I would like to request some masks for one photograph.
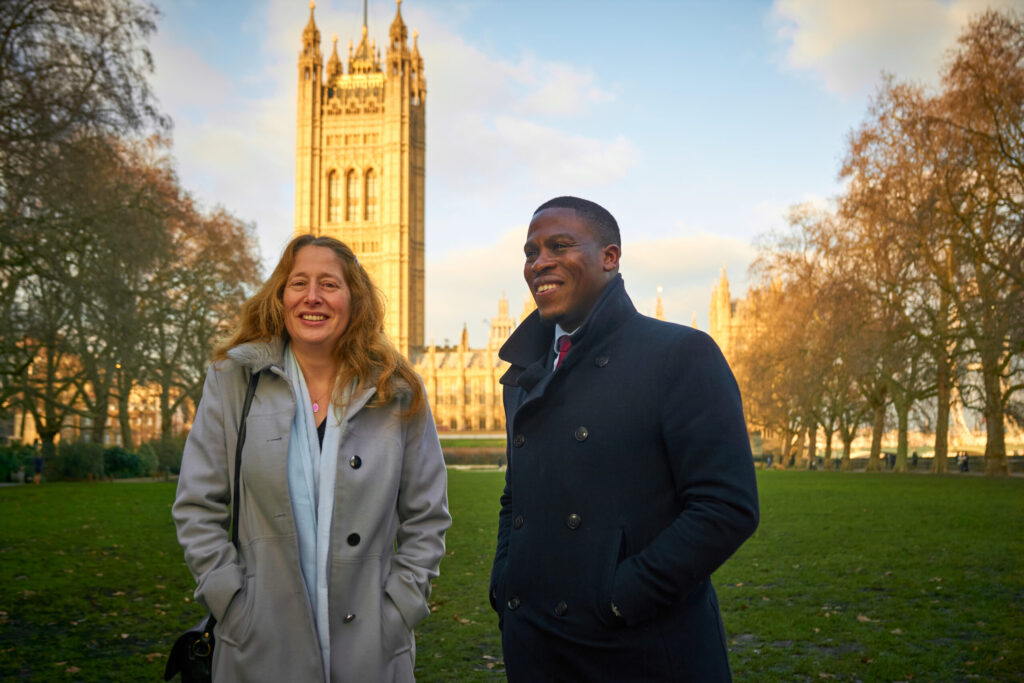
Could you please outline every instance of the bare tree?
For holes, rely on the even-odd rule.
[[[152,380],[159,385],[162,438],[170,439],[173,414],[188,402],[197,405],[202,391],[202,384],[215,340],[226,332],[235,319],[246,296],[261,281],[260,264],[253,229],[221,208],[204,216],[188,196],[182,196],[173,220],[168,226],[176,248],[162,255],[154,276],[153,289],[160,294],[151,300],[152,333],[148,347],[148,363]]]
[[[1020,15],[988,11],[971,21],[952,53],[943,76],[942,115],[936,118],[948,131],[949,152],[947,181],[942,188],[943,207],[956,227],[952,247],[957,255],[950,292],[959,321],[973,353],[979,361],[981,405],[986,422],[986,472],[991,475],[1006,475],[1005,412],[1015,393],[1024,389],[1019,376],[1014,374],[1014,359],[1024,353],[1024,334],[1021,311],[1024,306],[1024,80],[1024,21]]]
[[[150,126],[163,127],[167,123],[156,112],[146,78],[152,66],[145,40],[154,29],[155,8],[133,0],[8,0],[0,4],[0,301],[0,412],[10,410],[15,393],[23,399],[22,390],[46,402],[66,393],[60,385],[45,391],[39,390],[39,359],[46,358],[45,366],[62,366],[56,359],[67,353],[69,310],[47,320],[39,318],[52,302],[41,305],[37,299],[64,290],[76,275],[70,265],[58,262],[69,237],[78,238],[66,206],[53,206],[48,200],[60,194],[63,159],[86,139],[103,140],[112,136],[137,133]],[[53,406],[49,417],[37,422],[43,431],[57,433],[62,411]]]

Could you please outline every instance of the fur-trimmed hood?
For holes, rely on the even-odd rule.
[[[271,367],[283,368],[283,358],[284,340],[278,337],[270,341],[256,341],[244,343],[232,348],[227,351],[227,356],[232,360],[255,373]]]

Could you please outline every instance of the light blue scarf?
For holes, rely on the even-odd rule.
[[[333,400],[328,400],[328,415],[322,449],[319,443],[314,415],[306,382],[289,344],[284,351],[284,370],[295,395],[296,409],[290,433],[287,467],[288,486],[298,535],[299,559],[307,594],[313,609],[322,656],[326,680],[330,680],[330,648],[328,587],[327,583],[330,535],[335,499],[335,486],[338,457],[345,428],[346,409],[338,409]],[[346,406],[351,394],[349,389],[343,401]]]

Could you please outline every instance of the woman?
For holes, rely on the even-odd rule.
[[[213,678],[221,681],[413,681],[414,652],[413,627],[430,613],[427,597],[444,551],[444,534],[450,523],[446,497],[446,474],[436,431],[419,378],[383,333],[383,298],[348,247],[333,238],[304,235],[291,241],[269,280],[243,307],[240,326],[216,352],[184,453],[173,515],[188,566],[197,580],[196,598],[217,617]],[[247,419],[241,466],[238,551],[229,534],[235,450],[242,403],[251,372],[260,376]]]

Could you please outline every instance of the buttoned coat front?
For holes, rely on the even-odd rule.
[[[325,679],[313,615],[302,577],[286,468],[290,430],[296,408],[293,390],[282,370],[281,345],[252,343],[230,350],[228,359],[211,365],[183,458],[176,499],[172,511],[188,565],[197,581],[195,597],[217,617],[214,679],[218,681],[321,681]],[[413,681],[414,642],[412,628],[430,613],[427,597],[444,551],[444,534],[449,525],[444,464],[429,407],[407,419],[398,416],[405,399],[386,405],[374,404],[372,388],[353,396],[346,415],[347,425],[339,453],[328,573],[331,646],[330,681]],[[250,371],[261,375],[248,417],[241,469],[238,552],[229,536],[235,448],[242,403]]]
[[[618,275],[607,286],[574,339],[574,344],[558,369],[551,372],[553,329],[533,313],[515,332],[499,353],[512,366],[502,379],[508,434],[506,485],[501,500],[498,540],[491,579],[491,603],[499,615],[507,674],[510,681],[612,680],[717,681],[730,679],[724,632],[710,576],[757,527],[758,509],[753,463],[737,385],[716,344],[704,333],[637,314]]]

